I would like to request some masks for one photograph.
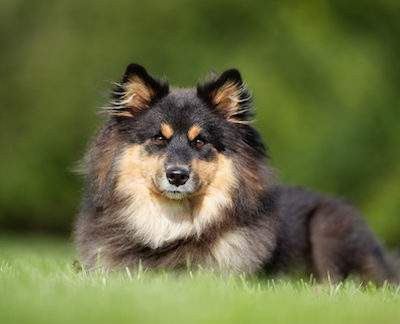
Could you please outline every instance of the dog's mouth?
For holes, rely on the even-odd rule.
[[[164,196],[170,199],[175,200],[182,200],[189,197],[190,195],[190,193],[182,191],[176,190],[167,190],[162,192],[163,196]]]
[[[173,186],[167,185],[162,186],[158,185],[155,181],[152,181],[152,186],[154,191],[169,199],[174,200],[181,200],[189,198],[193,193],[193,192],[189,190],[184,190],[189,188],[177,188]]]
[[[183,200],[189,198],[196,193],[198,189],[195,182],[191,178],[185,183],[181,185],[175,185],[170,183],[167,178],[163,174],[163,176],[153,179],[152,180],[152,185],[153,189],[163,196],[169,199],[174,200]]]

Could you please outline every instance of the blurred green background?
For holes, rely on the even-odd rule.
[[[393,248],[400,246],[400,12],[400,0],[363,1],[328,0],[286,1],[177,1],[87,1],[1,0],[0,9],[0,228],[4,230],[70,232],[81,195],[81,180],[71,171],[84,153],[102,119],[95,112],[105,103],[111,80],[118,81],[129,62],[142,63],[154,76],[167,76],[171,84],[182,87],[192,87],[213,68],[218,72],[233,67],[238,68],[253,92],[258,115],[256,124],[270,148],[271,162],[280,172],[280,181],[306,185],[314,189],[345,197],[359,207],[376,233]]]

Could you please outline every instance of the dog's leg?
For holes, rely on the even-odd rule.
[[[310,216],[309,227],[311,252],[314,271],[319,281],[329,281],[334,283],[344,279],[350,273],[354,272],[360,275],[361,280],[364,282],[372,281],[380,285],[386,280],[389,282],[396,282],[396,272],[393,266],[385,255],[383,249],[371,233],[358,213],[350,206],[340,201],[329,198],[325,198],[320,201],[314,213]]]
[[[386,281],[389,283],[397,283],[398,281],[396,270],[393,263],[383,252],[381,247],[378,244],[375,248],[370,250],[364,257],[361,264],[359,266],[359,270],[362,282],[366,282],[371,281],[381,285]]]

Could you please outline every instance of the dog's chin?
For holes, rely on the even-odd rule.
[[[176,191],[163,191],[162,194],[169,199],[174,200],[182,200],[186,199],[190,197],[190,194],[186,192]]]

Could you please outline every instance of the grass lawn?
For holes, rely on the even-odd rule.
[[[170,272],[152,273],[146,271],[124,272],[109,274],[99,272],[91,276],[75,272],[73,268],[74,253],[72,245],[66,240],[54,238],[33,236],[20,236],[0,234],[0,323],[175,323],[303,323],[307,322],[324,323],[400,323],[400,287],[385,287],[378,289],[371,285],[362,289],[352,282],[334,286],[320,286],[306,282],[286,279],[274,280],[239,277],[219,278],[214,275],[200,271],[179,275]]]

